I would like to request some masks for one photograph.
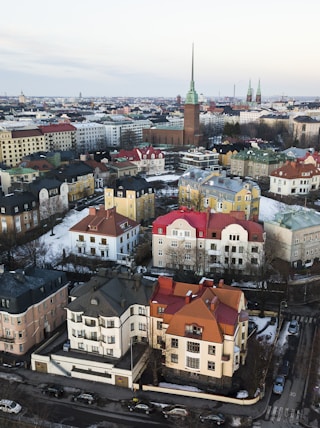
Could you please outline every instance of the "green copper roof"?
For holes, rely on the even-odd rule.
[[[9,175],[26,174],[36,173],[37,171],[31,168],[17,167],[15,168],[13,168],[6,171],[7,173],[8,171]]]

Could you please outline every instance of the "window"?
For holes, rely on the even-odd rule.
[[[258,253],[258,247],[252,247],[251,251],[253,252],[251,253]]]
[[[185,259],[186,261],[190,261],[191,259],[191,255],[189,254],[185,254]]]
[[[212,355],[216,355],[216,346],[212,345],[208,345],[208,354]]]
[[[208,361],[208,370],[214,371],[215,369],[215,362],[211,361]]]
[[[164,244],[163,243],[163,239],[161,238],[159,238],[158,243],[160,245]]]
[[[115,344],[115,336],[107,336],[107,343],[110,344]]]
[[[92,237],[90,237],[90,242],[93,243],[95,242],[95,237],[90,236]]]
[[[178,246],[177,241],[171,241],[171,246],[173,247],[177,247]]]
[[[157,313],[160,314],[164,313],[165,308],[163,307],[158,307],[157,309]]]
[[[186,360],[186,366],[193,369],[199,369],[200,365],[199,360],[198,358],[187,357]]]
[[[229,246],[225,246],[225,252],[229,252]]]
[[[142,323],[139,323],[139,330],[142,331],[146,331],[146,324]]]
[[[173,230],[172,233],[173,236],[178,236],[178,231],[177,230]]]
[[[162,228],[158,228],[158,234],[162,234],[163,233],[163,229]]]
[[[191,249],[191,242],[185,242],[185,249]]]
[[[178,355],[176,354],[171,354],[171,363],[178,363]]]
[[[258,264],[258,259],[256,258],[251,258],[251,264],[256,265]]]
[[[243,253],[244,251],[244,247],[243,246],[239,246],[239,251],[238,249],[239,253]]]
[[[130,326],[130,330],[133,331],[134,329],[134,323],[131,323]]]
[[[158,330],[162,330],[162,324],[164,324],[160,321],[157,321],[157,328]]]
[[[172,338],[171,341],[171,347],[174,348],[178,348],[178,339],[176,338]]]
[[[199,353],[200,351],[200,344],[196,342],[192,342],[188,341],[187,344],[187,350],[188,352]]]
[[[107,328],[114,328],[114,320],[107,320]]]
[[[158,256],[162,256],[163,255],[163,251],[164,250],[160,249],[158,251]]]
[[[130,310],[130,316],[133,316],[134,314],[134,307],[131,307]]]
[[[232,252],[236,252],[237,251],[236,246],[232,246],[231,250]]]
[[[95,255],[96,253],[96,249],[94,248],[90,248],[90,253],[91,255]]]
[[[146,311],[145,307],[140,307],[139,305],[138,311],[139,315],[146,315]]]
[[[84,242],[84,235],[79,235],[79,240],[80,242]]]

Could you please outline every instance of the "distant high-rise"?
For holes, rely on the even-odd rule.
[[[181,95],[177,95],[176,102],[179,107],[181,104]]]

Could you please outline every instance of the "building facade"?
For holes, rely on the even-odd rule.
[[[274,170],[282,166],[286,162],[287,158],[285,154],[272,151],[264,150],[249,149],[241,151],[236,154],[232,155],[230,161],[230,172],[231,174],[243,177],[248,176],[254,178],[264,177],[268,177]]]
[[[219,162],[219,154],[215,152],[199,147],[198,149],[191,149],[187,151],[181,151],[180,156],[179,169],[184,170],[191,168],[196,168],[213,171],[219,173],[220,169]]]
[[[123,260],[131,255],[139,240],[140,225],[134,221],[116,212],[115,208],[105,209],[103,205],[99,209],[90,206],[88,215],[75,225],[68,230],[71,237],[71,251],[77,254],[92,256],[107,260],[114,261]]]
[[[2,266],[0,274],[1,281],[0,296],[0,351],[16,355],[23,355],[34,346],[41,342],[65,321],[66,317],[66,313],[65,308],[68,302],[68,283],[65,273],[57,270],[49,270],[30,267],[24,270],[5,272]]]
[[[241,365],[245,363],[247,348],[248,324],[248,315],[245,309],[245,299],[242,291],[226,285],[222,281],[215,285],[213,280],[204,279],[198,284],[179,283],[168,277],[159,277],[157,286],[150,301],[150,311],[152,347],[162,351],[163,361],[163,371],[167,379],[174,383],[194,379],[200,385],[211,386],[231,385],[232,378]]]
[[[11,193],[11,188],[15,185],[16,189],[21,183],[21,185],[25,183],[30,183],[38,177],[39,177],[39,171],[29,168],[17,167],[9,169],[0,171],[1,183],[2,192],[6,195],[6,194]]]
[[[105,199],[105,208],[107,209],[115,207],[118,213],[139,223],[143,221],[149,221],[150,219],[154,219],[155,213],[155,191],[152,185],[142,178],[138,177],[122,177],[124,178],[117,179],[114,187],[106,188],[104,193]]]
[[[136,165],[138,169],[138,173],[149,175],[159,175],[164,173],[165,169],[165,155],[160,149],[156,149],[151,146],[147,147],[141,148],[135,148],[131,150],[120,150],[119,153],[111,154],[112,160],[125,159],[130,162]]]
[[[76,150],[76,132],[77,128],[69,123],[61,123],[59,124],[52,124],[43,126],[39,126],[39,129],[44,136],[46,146],[46,150],[51,152],[55,151],[59,151]]]
[[[305,164],[298,161],[287,161],[285,165],[273,171],[270,175],[270,189],[269,191],[275,194],[287,196],[292,195],[306,195],[310,192],[319,189],[320,181],[320,169],[310,163],[309,164]]]
[[[274,252],[274,256],[289,263],[295,267],[300,267],[312,264],[320,258],[320,250],[319,246],[320,232],[320,219],[318,213],[313,210],[308,210],[301,209],[297,210],[291,210],[277,213],[272,220],[263,222],[267,238]]]
[[[232,178],[221,175],[217,176],[216,173],[193,168],[191,168],[179,177],[179,204],[185,206],[192,207],[198,210],[207,210],[208,208],[213,212],[229,213],[233,211],[245,212],[245,219],[257,221],[259,216],[260,194],[260,189],[258,185],[250,180],[243,180],[239,178]]]

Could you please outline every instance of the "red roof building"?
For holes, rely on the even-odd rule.
[[[174,380],[176,376],[181,379],[190,377],[190,373],[197,373],[197,380],[207,385],[225,382],[229,384],[234,373],[245,361],[247,346],[248,315],[245,309],[245,300],[243,292],[239,289],[224,284],[222,279],[217,285],[210,279],[203,278],[199,284],[194,284],[175,282],[172,278],[159,276],[158,283],[150,302],[150,308],[152,347],[162,350],[166,378]]]

